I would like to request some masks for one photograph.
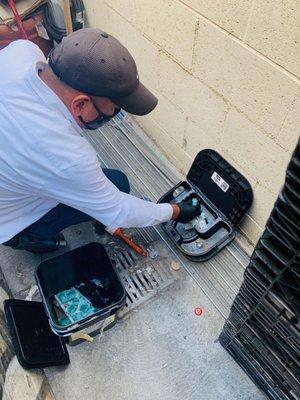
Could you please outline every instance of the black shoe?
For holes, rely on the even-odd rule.
[[[94,221],[94,226],[95,232],[99,235],[103,234],[104,232],[105,234],[106,228],[103,224],[98,221]]]
[[[66,247],[67,243],[63,235],[59,234],[52,238],[43,240],[38,240],[29,236],[21,235],[17,235],[13,238],[7,242],[3,243],[5,245],[11,247],[15,249],[25,250],[34,253],[45,253],[57,250]]]

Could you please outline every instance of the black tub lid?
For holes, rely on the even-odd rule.
[[[190,183],[199,188],[202,193],[229,219],[234,226],[238,225],[252,204],[253,198],[253,192],[250,184],[246,178],[242,175],[232,166],[218,153],[211,149],[205,149],[198,153],[187,175],[187,179]]]
[[[9,330],[12,338],[12,342],[19,362],[25,369],[38,368],[42,368],[51,366],[64,365],[69,363],[69,358],[66,346],[62,339],[53,333],[50,327],[48,319],[43,306],[42,302],[37,302],[11,299],[4,302],[4,309]]]

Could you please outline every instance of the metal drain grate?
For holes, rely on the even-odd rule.
[[[158,292],[174,282],[174,277],[165,260],[158,257],[152,260],[150,258],[141,261],[134,252],[124,250],[119,252],[114,256],[114,260],[116,263],[116,268],[125,288],[127,295],[125,307],[122,311],[120,316],[122,316],[153,296]]]

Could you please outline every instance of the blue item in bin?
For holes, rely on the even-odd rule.
[[[72,322],[68,317],[64,317],[60,319],[59,322],[61,326],[67,326],[73,323]]]
[[[65,314],[67,316],[60,320],[60,324],[65,326],[78,321],[82,320],[98,311],[98,309],[94,307],[88,299],[79,292],[76,288],[72,287],[71,289],[65,290],[55,295],[55,299]]]

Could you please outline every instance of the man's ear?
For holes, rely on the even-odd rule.
[[[71,110],[73,115],[77,117],[78,117],[87,113],[89,114],[89,113],[93,111],[93,105],[91,101],[90,97],[84,94],[79,94],[74,97],[71,103]]]

